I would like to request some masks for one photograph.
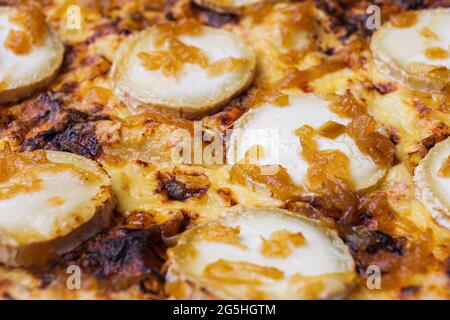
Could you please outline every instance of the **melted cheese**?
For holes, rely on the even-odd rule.
[[[301,154],[301,147],[299,138],[294,132],[303,125],[309,125],[316,130],[329,120],[346,126],[350,120],[338,116],[329,109],[326,101],[316,96],[310,95],[290,95],[289,100],[289,105],[281,107],[265,104],[258,108],[251,111],[239,120],[235,127],[235,131],[231,137],[230,146],[228,150],[228,161],[235,162],[241,161],[249,149],[254,145],[259,145],[263,147],[262,155],[254,164],[261,165],[272,165],[279,164],[286,168],[293,181],[300,186],[307,187],[305,179],[309,165],[303,158]],[[318,136],[317,141],[320,150],[333,149],[341,150],[350,160],[350,170],[353,181],[357,189],[367,188],[377,183],[385,175],[385,170],[375,164],[371,158],[360,151],[353,140],[348,135],[344,134],[334,139],[330,139]]]
[[[199,49],[207,56],[210,65],[222,59],[235,58],[244,61],[236,70],[213,76],[209,74],[209,69],[199,65],[188,63],[184,64],[178,77],[164,75],[161,70],[149,70],[144,67],[138,55],[142,52],[152,52],[156,50],[154,44],[156,29],[149,29],[137,35],[125,43],[120,50],[112,73],[117,95],[124,97],[129,97],[141,103],[146,103],[160,105],[178,110],[188,114],[204,111],[224,102],[250,84],[253,77],[255,62],[254,53],[238,38],[227,31],[214,29],[209,27],[202,27],[202,32],[197,35],[182,34],[178,39],[185,44]],[[161,49],[167,49],[167,43]]]
[[[50,175],[43,175],[39,177],[42,181],[43,187],[39,190],[34,192],[23,194],[19,194],[13,197],[0,201],[0,230],[14,236],[17,240],[26,242],[30,241],[30,234],[34,241],[54,238],[60,235],[60,233],[73,228],[73,223],[78,224],[80,218],[84,220],[86,217],[78,216],[77,213],[81,213],[85,207],[98,190],[98,186],[85,184],[77,178],[69,173],[59,173]]]
[[[109,191],[109,178],[98,168],[96,164],[85,158],[61,152],[47,151],[47,162],[56,165],[53,170],[40,170],[36,168],[31,169],[27,167],[21,168],[21,174],[28,173],[28,177],[39,182],[39,187],[10,193],[0,201],[0,235],[13,240],[15,246],[25,245],[49,241],[66,235],[90,220],[105,204],[111,202],[111,195]],[[9,188],[17,182],[13,177],[0,184],[0,188]],[[73,164],[78,171],[69,170],[64,164]],[[93,175],[91,179],[79,174],[86,174]]]
[[[18,90],[25,87],[24,93],[14,94],[14,98],[3,98],[0,94],[0,100],[16,100],[22,96],[28,95],[38,85],[42,82],[53,76],[56,71],[62,62],[63,56],[63,45],[53,32],[48,29],[44,41],[44,45],[32,45],[31,51],[25,54],[16,54],[10,49],[5,47],[5,42],[11,30],[21,31],[21,27],[9,21],[10,16],[14,14],[15,9],[7,8],[0,8],[0,57],[0,80],[3,84],[0,93],[4,90]]]
[[[415,171],[414,181],[416,185],[416,192],[419,198],[427,209],[431,212],[436,221],[450,230],[450,177],[441,174],[441,169],[447,159],[450,155],[450,138],[434,146],[423,160],[422,159]]]
[[[418,13],[414,23],[406,27],[396,27],[389,23],[383,26],[383,28],[374,34],[371,44],[371,50],[375,57],[375,61],[379,69],[385,73],[413,88],[426,91],[432,89],[441,89],[448,80],[448,74],[450,67],[450,35],[448,31],[450,27],[450,9],[437,9],[435,10],[425,10]],[[441,67],[446,68],[447,75],[445,79],[437,79],[431,75],[436,69]]]
[[[230,214],[222,218],[217,222],[211,222],[211,228],[216,223],[239,230],[239,245],[232,244],[220,241],[212,241],[208,238],[204,239],[204,234],[209,234],[209,225],[201,226],[186,234],[180,239],[179,248],[175,247],[169,254],[169,263],[177,263],[176,271],[191,281],[197,281],[209,291],[222,298],[227,297],[241,299],[258,297],[252,296],[251,290],[259,293],[259,298],[263,297],[275,299],[293,299],[317,297],[322,298],[342,294],[352,278],[354,264],[350,254],[340,239],[333,233],[308,219],[288,215],[281,210],[248,209],[235,214]],[[295,246],[291,244],[291,253],[285,257],[268,257],[262,254],[263,239],[268,239],[278,232],[288,232],[293,235],[300,234],[304,239],[302,244]],[[216,263],[224,263],[223,259],[229,265],[237,264],[237,271],[228,275],[232,279],[242,279],[229,282],[225,278],[221,285],[208,278],[208,270],[214,267]],[[274,277],[254,274],[248,278],[243,279],[239,273],[239,265],[255,267],[271,272]],[[327,284],[333,283],[333,279],[342,282],[337,292],[328,291]],[[310,292],[304,293],[301,288],[315,282],[316,292]],[[192,252],[192,256],[187,254],[182,257],[182,252]],[[328,280],[322,288],[318,283]]]

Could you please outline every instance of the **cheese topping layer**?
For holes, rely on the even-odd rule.
[[[376,32],[372,38],[371,49],[379,68],[398,80],[403,82],[416,89],[426,90],[427,89],[439,89],[449,81],[450,57],[450,34],[448,31],[450,27],[450,9],[437,9],[433,10],[423,10],[417,13],[413,12],[409,13],[412,17],[411,22],[405,25],[397,25],[391,22],[384,25],[382,29]]]
[[[250,111],[237,122],[233,133],[231,137],[228,152],[228,161],[232,163],[241,161],[252,146],[258,145],[262,147],[261,155],[253,164],[262,165],[273,165],[278,164],[286,168],[293,181],[300,186],[307,188],[306,181],[306,176],[309,164],[302,158],[300,140],[294,131],[307,124],[316,130],[329,121],[344,125],[348,124],[350,120],[339,116],[331,111],[328,106],[328,102],[314,95],[289,95],[289,105],[280,107],[269,104],[265,104],[258,108]],[[350,160],[350,172],[356,189],[364,189],[377,183],[385,175],[385,170],[374,163],[371,157],[361,152],[352,138],[344,133],[333,139],[318,136],[317,141],[320,151],[329,149],[342,151]]]
[[[227,215],[220,219],[195,228],[183,235],[178,246],[171,251],[169,260],[176,264],[171,271],[176,272],[192,281],[197,281],[209,291],[221,297],[242,298],[259,298],[268,297],[276,299],[293,299],[317,297],[322,298],[342,293],[353,277],[353,261],[347,249],[340,239],[332,232],[309,219],[293,216],[282,210],[260,209],[245,209],[241,212]],[[305,292],[301,289],[306,287],[315,282],[316,291]],[[333,279],[340,283],[336,291],[326,287],[333,283]],[[279,251],[284,249],[284,255],[271,255],[266,253]],[[234,242],[229,239],[232,234],[235,238]]]
[[[6,46],[5,44],[11,31],[23,31],[22,27],[12,22],[11,17],[16,13],[16,9],[10,8],[0,8],[0,57],[0,82],[4,82],[0,91],[7,89],[29,84],[33,82],[42,80],[42,78],[48,76],[55,67],[55,64],[59,65],[62,60],[62,50],[58,50],[61,44],[48,29],[42,45],[32,45],[29,52],[22,54],[18,54]]]
[[[421,160],[421,161],[415,170],[414,180],[416,185],[416,192],[419,198],[427,209],[431,212],[436,221],[442,225],[450,229],[450,178],[448,175],[448,163],[450,155],[450,139],[449,139],[439,143],[434,147],[430,151],[425,158]]]
[[[120,96],[133,99],[138,103],[159,105],[189,113],[201,112],[223,103],[249,85],[252,79],[255,66],[255,59],[253,51],[238,38],[229,32],[208,27],[202,26],[199,33],[185,33],[165,42],[159,47],[155,43],[161,32],[157,27],[151,28],[128,40],[121,48],[113,68],[112,76],[115,82],[116,93]],[[155,58],[155,53],[165,53],[161,58],[162,65],[166,63],[165,59],[170,59],[174,49],[169,46],[175,41],[179,41],[178,46],[185,46],[181,53],[176,55],[176,61],[172,61],[174,65],[166,67],[180,69],[175,76],[164,72],[164,68],[150,68],[142,61],[146,53]],[[225,64],[230,61],[240,62],[217,72],[207,67],[221,62]],[[194,60],[193,54],[202,56],[203,63]],[[179,67],[181,59],[186,61]]]

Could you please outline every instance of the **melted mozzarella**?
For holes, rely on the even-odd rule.
[[[159,70],[147,70],[142,64],[138,54],[142,52],[155,52],[154,41],[155,29],[148,29],[123,46],[117,60],[124,59],[122,65],[117,64],[114,68],[113,76],[117,73],[116,91],[121,96],[128,96],[140,103],[147,103],[160,105],[175,109],[194,113],[203,109],[208,109],[224,102],[248,85],[253,77],[255,60],[253,52],[238,38],[227,31],[214,29],[209,27],[203,27],[203,31],[198,35],[185,35],[178,37],[184,44],[198,48],[207,56],[210,64],[226,58],[235,58],[243,60],[243,65],[233,71],[214,76],[208,75],[208,69],[195,64],[184,64],[178,77],[166,76]],[[166,45],[157,50],[167,49]],[[121,56],[126,54],[126,58]]]
[[[208,224],[198,227],[192,231],[193,237],[189,233],[180,240],[180,249],[175,248],[170,254],[169,262],[178,264],[179,268],[169,269],[169,281],[171,274],[178,273],[188,281],[198,281],[202,287],[221,298],[225,297],[241,299],[253,298],[251,289],[273,299],[286,299],[325,298],[343,294],[347,285],[353,280],[354,262],[348,250],[336,234],[322,227],[314,221],[301,217],[288,215],[286,211],[273,209],[247,209],[240,212],[226,216],[211,224],[218,223],[223,226],[239,228],[239,245],[204,239],[204,235],[210,232]],[[224,281],[220,286],[210,282],[205,274],[205,269],[210,265],[224,259],[229,263],[247,263],[266,268],[274,268],[284,275],[278,279],[254,276],[262,283],[258,285],[246,284],[235,284]],[[292,251],[288,256],[280,257],[271,257],[261,253],[263,243],[262,238],[270,239],[273,234],[280,231],[295,234],[301,234],[304,238],[304,243],[297,247],[291,247]],[[323,284],[323,286],[316,286],[314,292],[308,289],[306,293],[300,289],[309,281]],[[184,258],[182,251],[189,245],[194,247],[187,252],[195,252],[191,258]],[[293,280],[297,277],[303,280]]]
[[[345,125],[351,120],[342,118],[330,110],[326,101],[314,95],[290,95],[289,100],[289,105],[281,107],[267,104],[251,111],[245,115],[236,123],[234,131],[231,137],[230,146],[228,150],[228,163],[235,163],[243,159],[247,151],[254,145],[262,146],[262,156],[256,161],[256,165],[273,165],[278,164],[286,168],[290,176],[295,183],[306,188],[306,176],[309,165],[303,158],[301,154],[302,150],[299,137],[294,132],[303,125],[308,125],[316,129],[328,121],[333,121]],[[334,139],[330,139],[318,136],[316,141],[320,150],[334,149],[342,151],[350,160],[350,172],[356,188],[361,189],[374,185],[384,176],[385,170],[375,164],[369,156],[362,153],[353,140],[345,133]]]

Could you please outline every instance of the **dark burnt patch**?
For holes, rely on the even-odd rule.
[[[101,114],[101,108],[87,111],[82,111],[71,108],[65,108],[64,95],[52,92],[48,92],[40,95],[38,98],[29,101],[19,106],[13,113],[9,115],[10,121],[3,130],[7,136],[21,144],[22,144],[21,151],[31,151],[37,149],[44,149],[70,152],[92,158],[99,156],[102,150],[101,145],[97,139],[95,129],[97,121],[109,119],[106,115]]]
[[[430,8],[450,8],[450,0],[428,0],[429,3],[427,7]]]
[[[198,173],[189,173],[175,172],[171,173],[165,172],[158,172],[157,177],[161,183],[161,187],[157,191],[158,193],[166,193],[168,200],[185,201],[191,198],[199,198],[206,194],[210,186],[209,178],[206,175]]]
[[[427,1],[421,0],[391,0],[389,4],[393,5],[397,5],[401,8],[405,10],[417,10],[425,8],[425,2]]]
[[[83,271],[87,274],[92,275],[100,279],[117,280],[121,282],[131,284],[144,279],[150,276],[162,281],[161,268],[165,260],[165,254],[167,247],[162,240],[166,237],[171,237],[183,231],[187,226],[190,218],[186,215],[178,214],[171,220],[163,224],[153,226],[149,228],[142,229],[119,227],[112,230],[103,232],[83,245],[75,251],[68,254],[64,257],[64,265],[69,265],[74,264],[80,266]]]
[[[450,136],[450,128],[444,123],[438,123],[440,124],[433,129],[433,134],[425,138],[421,141],[421,145],[422,145],[428,150],[432,148],[436,144],[446,139]]]
[[[399,293],[399,298],[403,300],[409,299],[411,298],[420,291],[420,286],[418,285],[410,285],[412,286],[402,287]]]
[[[387,83],[377,83],[373,85],[374,88],[379,94],[384,95],[388,94],[397,90],[397,85],[398,84],[389,82]]]
[[[203,24],[208,25],[214,27],[220,27],[226,24],[231,23],[238,23],[238,16],[233,14],[225,13],[219,13],[208,9],[198,5],[189,0],[167,0],[164,9],[164,13],[167,20],[173,21],[186,18],[193,18],[199,20]]]
[[[102,148],[95,134],[95,123],[73,123],[68,125],[61,131],[59,131],[55,128],[39,133],[35,136],[24,141],[22,151],[30,151],[40,149],[69,152],[93,159],[97,158],[101,154]]]
[[[368,229],[360,226],[351,227],[343,225],[338,225],[338,229],[344,241],[354,253],[357,253],[363,251],[368,254],[375,254],[382,251],[399,256],[403,255],[405,250],[406,239],[402,237],[394,237],[386,233],[379,230],[366,230]]]
[[[88,37],[86,39],[83,43],[86,45],[89,45],[93,43],[97,40],[108,35],[113,34],[124,35],[128,35],[132,33],[132,30],[121,26],[122,19],[121,18],[117,18],[112,21],[109,21],[105,23],[95,26],[94,31],[94,33]]]
[[[204,24],[214,27],[220,27],[226,24],[231,23],[238,23],[238,16],[233,14],[225,13],[219,13],[200,6],[192,2],[191,7],[193,11],[197,16],[200,21]]]
[[[60,151],[64,151],[73,153],[94,159],[98,157],[102,151],[102,147],[96,136],[95,129],[95,122],[101,120],[107,119],[107,117],[99,115],[93,115],[73,109],[63,109],[56,112],[50,113],[49,118],[53,118],[52,125],[50,129],[40,132],[29,138],[23,141],[22,151],[30,151],[38,149],[42,149]]]
[[[445,266],[446,273],[448,278],[450,278],[450,256],[449,256],[446,261]]]

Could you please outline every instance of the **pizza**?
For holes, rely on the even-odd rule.
[[[13,299],[450,299],[450,2],[446,0],[384,0],[380,1],[324,0],[285,1],[252,0],[0,0],[0,298]]]

